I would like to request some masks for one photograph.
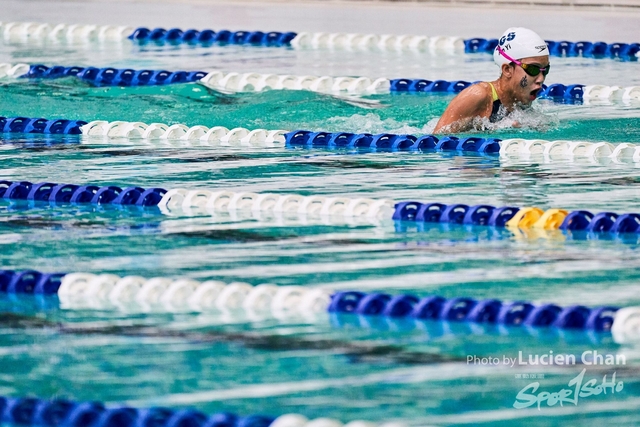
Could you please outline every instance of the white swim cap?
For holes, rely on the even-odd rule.
[[[499,53],[498,47],[502,49],[507,56],[517,60],[528,57],[532,57],[549,55],[549,50],[545,41],[537,34],[530,29],[518,27],[508,28],[499,40],[498,45],[494,51],[494,61],[499,66],[512,62]]]

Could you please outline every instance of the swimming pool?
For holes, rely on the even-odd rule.
[[[327,417],[342,420],[400,421],[408,425],[529,425],[611,423],[638,424],[637,346],[616,344],[609,333],[550,328],[530,328],[315,312],[286,315],[257,310],[206,310],[158,305],[101,303],[62,306],[57,296],[10,295],[0,298],[3,315],[0,395],[99,401],[112,405],[188,407],[207,413],[229,411],[243,415],[299,413],[311,418]],[[565,306],[637,306],[637,236],[601,235],[579,238],[551,231],[528,233],[478,226],[322,216],[237,211],[210,213],[201,210],[122,207],[111,205],[33,203],[1,199],[2,268],[186,279],[371,292],[530,301]],[[637,212],[637,162],[584,161],[436,152],[378,152],[359,149],[200,146],[183,141],[2,134],[1,180],[238,191],[517,206],[623,212]],[[14,116],[99,120],[273,129],[412,134],[429,133],[452,94],[379,94],[361,97],[279,90],[254,93],[220,93],[197,84],[121,88],[94,87],[72,78],[58,80],[13,80],[0,85],[0,114]],[[0,62],[163,69],[198,69],[282,74],[478,80],[494,78],[495,68],[489,55],[429,55],[412,53],[277,49],[236,46],[188,47],[133,46],[127,43],[42,45],[37,42],[0,43]],[[541,100],[519,130],[498,127],[483,136],[499,138],[556,139],[639,143],[640,105],[636,103],[561,104]],[[510,367],[473,363],[474,359],[535,354],[577,354],[592,351],[626,355],[626,366],[587,366],[586,379],[615,374],[625,382],[622,392],[580,399],[577,405],[513,409],[517,393],[530,382],[539,381],[543,390],[560,391],[584,366]],[[636,63],[584,58],[552,58],[554,69],[547,82],[640,86]]]

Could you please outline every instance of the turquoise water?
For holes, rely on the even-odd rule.
[[[237,313],[146,312],[130,307],[105,306],[91,310],[61,309],[57,298],[1,296],[0,303],[0,395],[73,398],[143,406],[160,405],[275,415],[296,411],[310,418],[327,416],[343,420],[401,420],[410,425],[638,425],[640,351],[636,345],[614,343],[610,334],[492,327],[441,322],[412,322],[344,315],[278,318]],[[561,305],[637,305],[640,260],[637,236],[581,239],[550,232],[526,235],[480,227],[407,224],[326,218],[278,217],[248,213],[209,215],[177,210],[166,216],[154,208],[75,207],[0,201],[0,264],[2,268],[168,277],[326,287],[335,289],[551,302]],[[640,172],[635,164],[525,161],[438,153],[384,153],[273,148],[194,147],[178,142],[61,138],[0,134],[0,179],[216,189],[303,194],[327,194],[477,204],[552,207],[638,213]],[[253,94],[220,94],[194,84],[157,88],[93,88],[71,80],[0,82],[0,115],[79,119],[123,120],[250,128],[419,133],[427,133],[452,97],[431,95],[380,95],[364,98],[377,104],[307,92],[275,91]],[[488,56],[456,56],[444,58],[414,55],[250,49],[135,49],[112,46],[65,46],[44,50],[35,45],[0,45],[0,62],[41,62],[51,65],[105,65],[135,67],[314,74],[487,79],[496,71]],[[640,105],[561,105],[538,101],[535,111],[522,118],[522,129],[495,128],[492,136],[640,143]],[[591,350],[626,355],[626,366],[588,366],[586,378],[616,375],[625,382],[622,392],[580,399],[579,404],[519,410],[512,408],[517,392],[534,380],[547,392],[565,388],[584,366],[519,368],[473,365],[466,357],[516,357],[519,353],[578,353]],[[549,82],[639,85],[637,63],[556,58]],[[517,377],[535,373],[536,380]]]

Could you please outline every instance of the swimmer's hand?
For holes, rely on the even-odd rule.
[[[515,128],[521,128],[522,126],[519,121],[515,121],[512,123],[512,127]]]

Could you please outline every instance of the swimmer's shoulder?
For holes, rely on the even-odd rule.
[[[493,103],[493,92],[490,83],[486,82],[479,82],[468,87],[461,91],[455,99],[456,103],[463,103],[471,107],[473,106],[475,110],[483,110]]]
[[[477,83],[466,88],[457,95],[449,104],[437,124],[434,130],[435,133],[450,132],[461,132],[473,128],[471,121],[477,117],[489,117],[491,110],[492,98],[490,85],[487,83]]]
[[[479,82],[469,86],[462,91],[461,91],[459,95],[463,95],[463,94],[467,97],[479,100],[484,100],[493,101],[493,89],[491,83],[487,82]]]

